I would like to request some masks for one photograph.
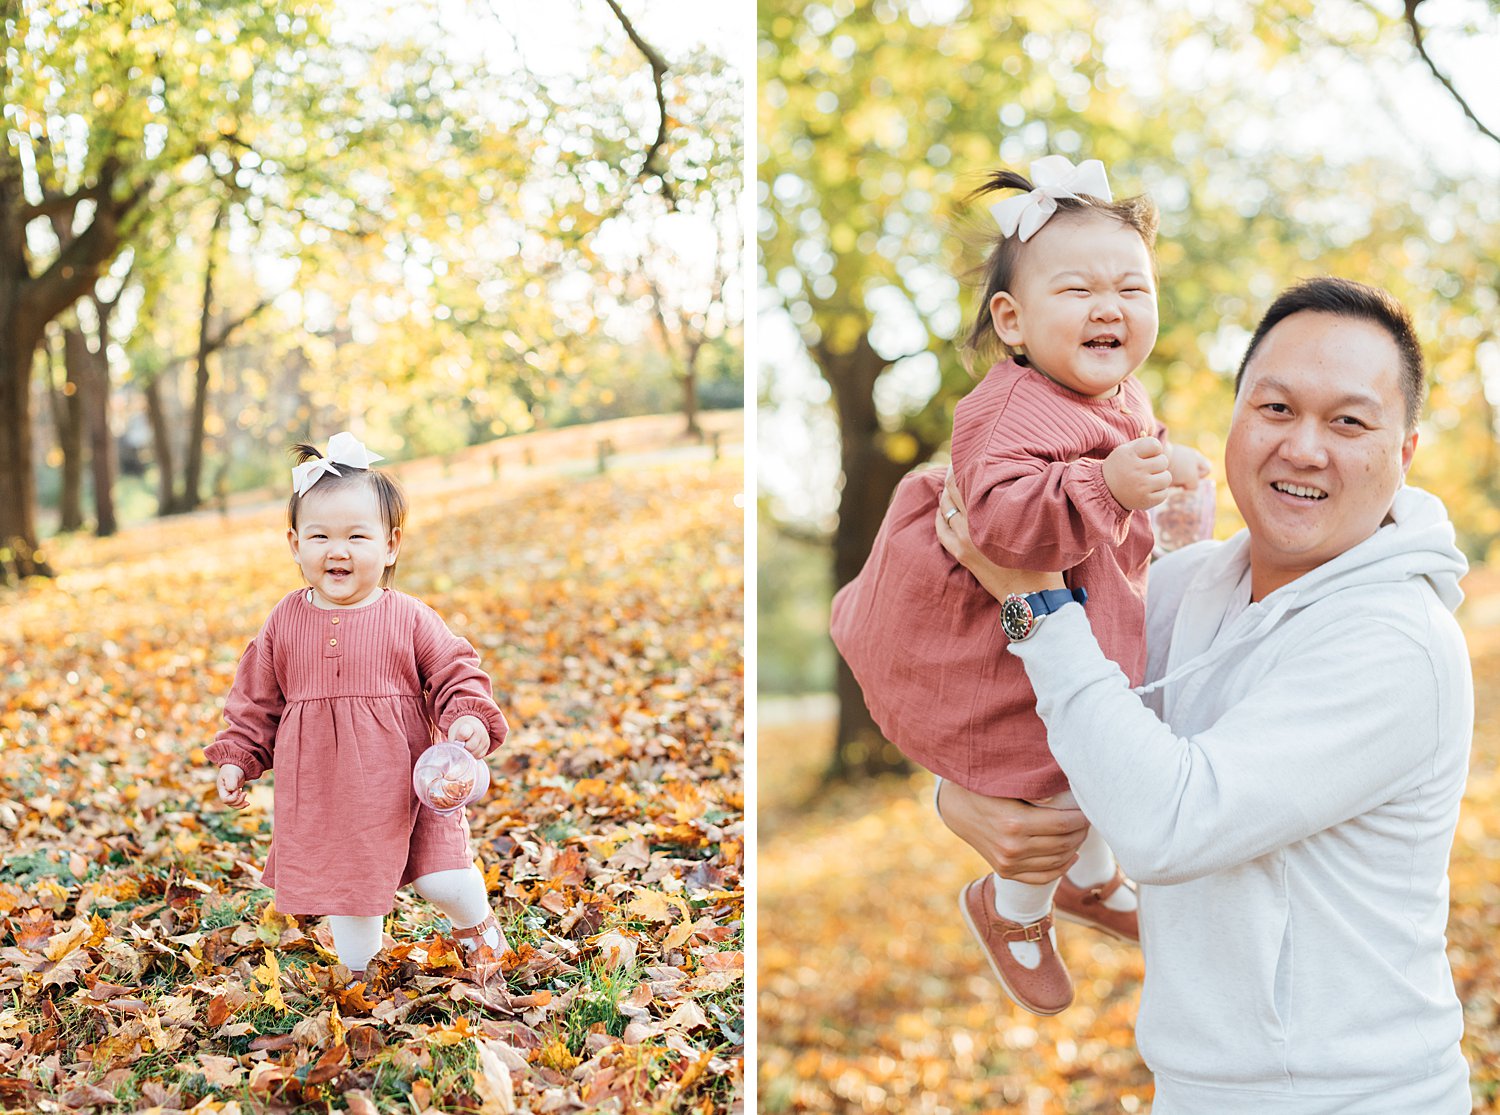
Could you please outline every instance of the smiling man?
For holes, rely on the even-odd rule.
[[[1465,564],[1440,501],[1403,483],[1416,448],[1424,376],[1421,354],[1405,311],[1384,291],[1339,279],[1315,279],[1284,292],[1257,328],[1241,368],[1226,454],[1226,477],[1248,528],[1227,541],[1200,543],[1154,565],[1148,592],[1148,684],[1136,692],[1097,648],[1084,606],[1073,603],[1016,628],[1010,650],[1024,661],[1053,750],[1085,815],[1107,837],[1125,871],[1141,884],[1140,923],[1146,970],[1137,1028],[1138,1045],[1157,1078],[1155,1114],[1458,1115],[1472,1107],[1461,1049],[1462,1015],[1444,950],[1448,903],[1447,866],[1466,775],[1473,717],[1472,679],[1463,637],[1453,617]],[[970,546],[949,486],[936,522],[942,541],[997,597],[1056,587],[1062,579],[995,568]],[[944,817],[955,828],[1029,824],[1016,804],[945,796]],[[1035,846],[1055,855],[1056,832],[1033,809]],[[1014,839],[996,855],[1036,866]],[[1023,610],[1026,599],[1011,597],[1006,612]]]

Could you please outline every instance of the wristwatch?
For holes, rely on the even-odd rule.
[[[1054,589],[1026,595],[1009,594],[1002,603],[1001,627],[1011,641],[1021,641],[1030,637],[1036,630],[1044,616],[1056,611],[1067,603],[1075,601],[1082,605],[1086,603],[1087,595],[1085,588],[1080,587],[1075,589]]]

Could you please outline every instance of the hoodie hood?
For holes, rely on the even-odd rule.
[[[1468,570],[1468,562],[1456,545],[1454,531],[1442,501],[1425,491],[1411,486],[1398,490],[1387,521],[1369,538],[1248,607],[1210,649],[1135,692],[1145,694],[1205,668],[1247,642],[1258,640],[1286,616],[1345,589],[1376,584],[1399,584],[1418,577],[1424,579],[1450,613],[1464,600],[1458,583]],[[1244,576],[1249,560],[1249,532],[1243,529],[1212,552],[1191,580],[1187,596],[1227,598]]]

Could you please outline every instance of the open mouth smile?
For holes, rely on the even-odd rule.
[[[1112,335],[1103,335],[1085,342],[1083,347],[1089,348],[1098,351],[1104,351],[1119,348],[1122,343],[1119,339]]]
[[[1278,481],[1271,484],[1272,489],[1281,493],[1314,502],[1328,498],[1328,493],[1318,488],[1307,485],[1301,485]]]

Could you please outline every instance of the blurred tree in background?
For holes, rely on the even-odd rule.
[[[1412,309],[1430,361],[1433,388],[1412,479],[1446,499],[1466,550],[1478,560],[1500,553],[1500,460],[1496,446],[1500,351],[1495,335],[1500,288],[1500,153],[1414,54],[1411,22],[1360,3],[1318,5],[1292,0],[1254,6],[1024,1],[997,7],[943,0],[791,0],[760,6],[758,220],[763,349],[761,466],[766,515],[798,536],[824,535],[834,573],[818,596],[795,607],[825,615],[828,596],[860,569],[897,479],[944,447],[955,402],[973,383],[957,347],[976,305],[965,283],[994,227],[980,205],[963,204],[983,173],[1003,165],[1023,171],[1047,152],[1105,161],[1116,196],[1147,192],[1160,207],[1161,337],[1141,376],[1174,436],[1220,460],[1231,405],[1233,370],[1259,314],[1281,288],[1310,274],[1337,273],[1389,288]],[[871,722],[843,663],[836,677],[841,716],[833,775],[875,771],[900,763]],[[811,465],[830,436],[817,414],[828,403],[836,419],[838,491],[812,490],[826,471]],[[1463,10],[1476,23],[1425,36],[1431,51],[1496,23],[1493,9],[1478,3]],[[1225,491],[1222,529],[1237,525]],[[763,663],[785,653],[762,641]],[[787,627],[773,619],[762,626],[772,637]]]
[[[686,407],[689,427],[698,407],[740,405],[743,337],[737,208],[743,159],[741,78],[717,37],[672,24],[637,0],[578,0],[539,18],[488,4],[383,3],[378,0],[240,0],[112,5],[45,0],[0,0],[5,46],[0,68],[0,582],[49,571],[40,538],[48,528],[114,530],[119,519],[181,512],[281,473],[286,445],[351,427],[393,459],[448,450],[535,428]]]

